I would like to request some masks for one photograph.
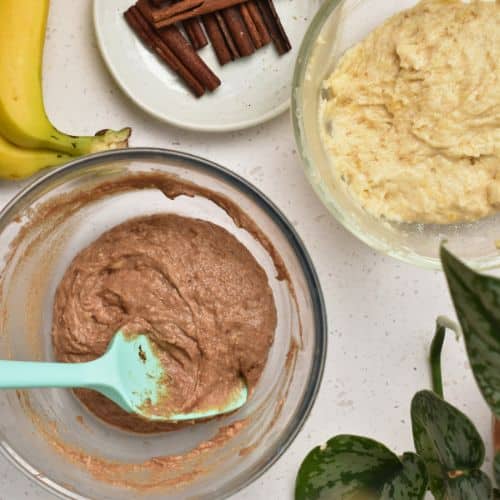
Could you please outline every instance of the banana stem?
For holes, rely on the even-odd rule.
[[[79,156],[106,150],[124,148],[128,146],[128,140],[131,133],[131,129],[127,127],[118,131],[108,129],[97,132],[95,136],[72,136],[59,132],[51,135],[46,145],[50,149],[75,156]]]

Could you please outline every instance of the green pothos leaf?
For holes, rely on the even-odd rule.
[[[475,378],[484,397],[495,415],[500,417],[500,279],[479,274],[468,267],[461,262],[442,246],[441,251],[441,260],[459,321],[462,327],[469,359]]]
[[[500,485],[500,452],[497,452],[494,458],[493,466],[495,478],[497,485]]]
[[[427,475],[424,463],[418,456],[412,453],[405,453],[400,459],[382,444],[368,438],[349,435],[339,435],[329,440],[326,445],[314,448],[307,456],[301,465],[296,481],[295,500],[419,500],[423,498],[427,487]]]
[[[483,463],[485,454],[484,444],[473,423],[464,414],[431,391],[420,391],[413,398],[411,408],[411,414],[414,442],[417,453],[425,462],[429,478],[429,486],[436,499],[459,499],[468,500],[477,498],[466,494],[476,490],[480,492],[489,491],[488,496],[476,497],[486,499],[491,498],[491,483],[486,484],[487,477],[481,474],[479,470]]]
[[[493,499],[493,489],[490,479],[484,473],[479,470],[475,470],[460,476],[447,480],[445,484],[445,494],[443,498],[450,500],[486,500]]]

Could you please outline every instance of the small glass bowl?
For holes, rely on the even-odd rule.
[[[296,141],[302,158],[306,175],[318,196],[335,218],[357,237],[375,249],[404,261],[426,268],[440,268],[439,246],[444,240],[453,252],[478,269],[487,269],[500,265],[500,254],[495,244],[500,238],[500,215],[496,215],[471,223],[443,225],[393,223],[373,217],[362,208],[347,191],[345,186],[332,171],[331,160],[327,157],[320,138],[320,125],[318,109],[320,104],[322,83],[331,73],[339,60],[346,50],[362,40],[374,29],[392,15],[417,4],[416,0],[402,0],[394,3],[383,0],[326,0],[314,18],[304,38],[297,60],[293,79],[292,116]]]
[[[130,149],[102,153],[77,160],[36,180],[5,207],[0,214],[0,254],[2,261],[0,288],[1,319],[0,334],[0,358],[23,360],[52,360],[50,333],[54,292],[67,267],[76,254],[106,230],[132,217],[161,212],[171,212],[208,220],[224,227],[242,241],[266,271],[276,301],[278,324],[266,367],[253,396],[241,410],[231,416],[162,434],[142,435],[124,432],[102,422],[85,410],[69,390],[59,389],[0,391],[0,451],[31,479],[61,498],[88,498],[109,499],[142,498],[149,500],[164,498],[225,498],[256,479],[278,459],[296,437],[311,409],[319,387],[324,366],[327,339],[325,310],[319,283],[309,256],[294,230],[277,208],[261,193],[242,179],[224,168],[197,157],[161,149]],[[246,231],[237,226],[224,210],[204,196],[178,196],[171,200],[152,187],[111,192],[105,187],[136,175],[153,172],[178,177],[223,195],[247,213],[270,240],[285,263],[290,275],[290,285],[277,278],[277,270],[268,251]],[[219,446],[199,448],[199,444],[230,433],[239,426],[243,427]],[[55,199],[59,208],[64,201],[65,212],[50,209]],[[80,205],[70,201],[76,192],[83,198]],[[171,467],[155,467],[166,457]],[[100,193],[98,197],[85,199],[85,193]],[[199,450],[186,456],[193,449]]]

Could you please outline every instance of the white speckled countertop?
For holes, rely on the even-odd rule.
[[[304,177],[295,146],[289,116],[285,114],[267,124],[243,132],[212,135],[188,132],[165,125],[147,116],[125,97],[108,74],[97,50],[92,25],[90,0],[52,0],[45,57],[44,74],[46,105],[51,118],[59,128],[76,133],[89,134],[106,127],[117,128],[130,124],[134,130],[131,145],[165,147],[194,153],[219,163],[235,171],[253,183],[275,202],[292,222],[308,248],[321,280],[329,318],[329,343],[325,374],[318,399],[304,428],[288,451],[264,476],[233,498],[244,500],[258,498],[291,499],[296,471],[309,449],[338,433],[352,433],[366,435],[380,440],[398,452],[413,450],[409,417],[410,401],[415,391],[429,386],[426,358],[437,314],[451,314],[451,306],[442,273],[417,269],[376,253],[353,237],[334,220],[318,200]],[[463,347],[450,336],[445,346],[444,374],[446,398],[463,410],[473,419],[485,440],[488,452],[487,471],[491,468],[490,414],[474,384]],[[0,456],[0,500],[49,499],[53,497],[32,483]],[[4,204],[24,184],[0,183],[0,204]]]

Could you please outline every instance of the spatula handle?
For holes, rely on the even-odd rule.
[[[67,363],[34,362],[12,361],[5,361],[0,361],[0,389],[27,388],[56,387],[71,387],[90,388],[99,384],[102,380],[95,380],[99,377],[100,371],[96,365],[96,361],[75,364]]]

